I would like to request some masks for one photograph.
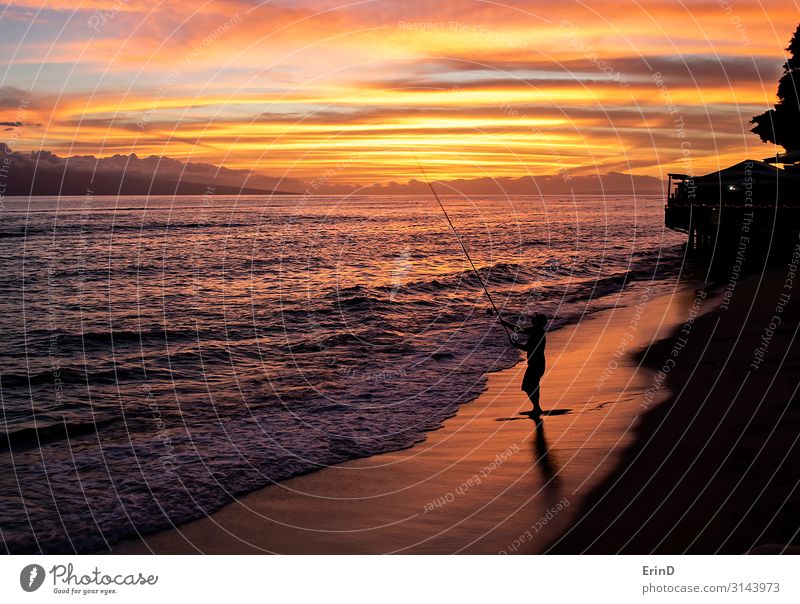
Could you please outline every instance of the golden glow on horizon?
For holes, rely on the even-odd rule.
[[[716,3],[684,7],[658,0],[637,6],[613,2],[545,7],[535,2],[513,9],[476,2],[436,2],[416,8],[380,2],[357,9],[310,2],[255,7],[237,0],[215,0],[179,17],[160,5],[141,9],[132,4],[86,30],[96,10],[112,12],[115,2],[98,0],[74,10],[69,2],[53,3],[35,21],[37,35],[14,26],[41,6],[35,0],[13,3],[0,22],[7,27],[5,56],[15,56],[2,90],[8,98],[30,90],[24,121],[14,118],[14,102],[4,99],[2,121],[27,124],[9,131],[16,149],[44,148],[60,154],[152,154],[254,170],[269,175],[311,179],[333,166],[341,166],[331,181],[364,183],[416,177],[410,150],[424,157],[434,178],[620,171],[658,176],[686,162],[685,143],[690,143],[692,167],[701,171],[745,156],[764,157],[775,152],[747,132],[750,117],[772,103],[784,48],[800,16],[785,3],[767,2],[764,7],[736,6],[739,29]],[[655,71],[662,72],[664,87],[655,85]]]

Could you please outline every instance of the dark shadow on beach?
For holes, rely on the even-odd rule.
[[[708,296],[698,304],[705,313],[677,328],[670,337],[652,345],[640,360],[653,371],[651,388],[638,403],[643,411],[634,433],[636,437],[608,478],[585,498],[570,528],[545,550],[550,553],[701,554],[724,553],[739,554],[766,544],[780,544],[777,551],[786,551],[785,544],[797,543],[800,524],[800,443],[800,400],[797,396],[800,352],[796,336],[800,322],[800,306],[793,300],[782,307],[780,324],[770,327],[785,284],[786,269],[740,281],[724,306],[719,303],[726,298]],[[768,346],[762,346],[766,329],[771,331]],[[692,309],[686,308],[687,322]]]
[[[572,409],[557,409],[555,410],[544,410],[541,414],[537,414],[531,411],[520,412],[517,417],[510,417],[498,418],[494,421],[511,421],[530,420],[537,421],[543,418],[567,415],[572,413]]]
[[[555,457],[551,450],[546,438],[545,431],[545,422],[540,418],[535,424],[535,434],[532,442],[533,446],[534,462],[541,476],[546,488],[551,491],[560,489],[559,466]]]

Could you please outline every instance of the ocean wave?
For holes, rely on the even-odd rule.
[[[152,344],[158,342],[165,342],[184,343],[201,341],[205,338],[217,337],[217,333],[213,331],[194,329],[178,329],[154,327],[139,329],[129,329],[89,330],[79,333],[56,330],[45,332],[50,340],[60,346],[83,346],[109,348],[113,345],[117,346],[131,344]]]
[[[41,424],[31,427],[23,427],[7,432],[0,432],[0,451],[7,450],[21,451],[61,440],[75,438],[93,433],[97,433],[117,421],[116,419],[100,419],[90,422],[70,422],[64,421],[47,424]]]
[[[477,289],[482,288],[482,283],[490,285],[505,285],[519,283],[526,283],[532,276],[531,270],[517,263],[500,262],[493,265],[477,268],[480,279],[471,268],[430,279],[424,280],[411,281],[401,284],[379,286],[375,290],[394,296],[407,293],[428,294],[462,289],[466,286],[471,289]]]
[[[23,388],[49,385],[60,390],[69,386],[82,385],[86,386],[95,385],[113,385],[125,382],[166,379],[170,376],[162,370],[156,369],[148,369],[140,364],[117,365],[107,369],[98,369],[90,364],[84,366],[72,367],[56,366],[46,370],[29,373],[8,373],[0,374],[0,383],[3,388]]]

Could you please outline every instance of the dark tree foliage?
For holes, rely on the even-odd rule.
[[[778,144],[783,147],[787,152],[800,151],[800,82],[800,26],[799,24],[787,49],[790,56],[784,67],[784,73],[779,82],[777,91],[778,103],[770,110],[764,113],[753,117],[751,123],[755,125],[751,131],[759,136],[763,142]]]

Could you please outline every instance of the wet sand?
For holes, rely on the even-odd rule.
[[[789,284],[790,270],[786,268],[737,282],[726,308],[719,300],[704,303],[711,308],[686,331],[682,328],[650,349],[644,357],[645,365],[655,370],[662,369],[671,357],[675,362],[666,373],[663,383],[672,392],[666,401],[652,407],[636,428],[635,439],[615,471],[586,497],[572,525],[548,547],[549,551],[563,553],[743,553],[755,549],[759,553],[798,552],[785,545],[797,541],[800,528],[800,437],[800,354],[797,337],[800,320],[800,275]]]
[[[664,337],[684,321],[695,292],[650,298],[640,290],[617,300],[620,305],[548,334],[548,369],[542,381],[542,407],[555,412],[539,424],[518,413],[531,407],[519,389],[525,363],[489,376],[487,389],[479,398],[460,407],[457,414],[423,442],[408,449],[344,463],[258,490],[242,497],[206,518],[113,546],[113,553],[493,553],[541,552],[569,528],[582,500],[615,469],[625,448],[630,445],[645,393],[655,374],[630,353]],[[668,392],[656,392],[652,403],[657,405]]]

